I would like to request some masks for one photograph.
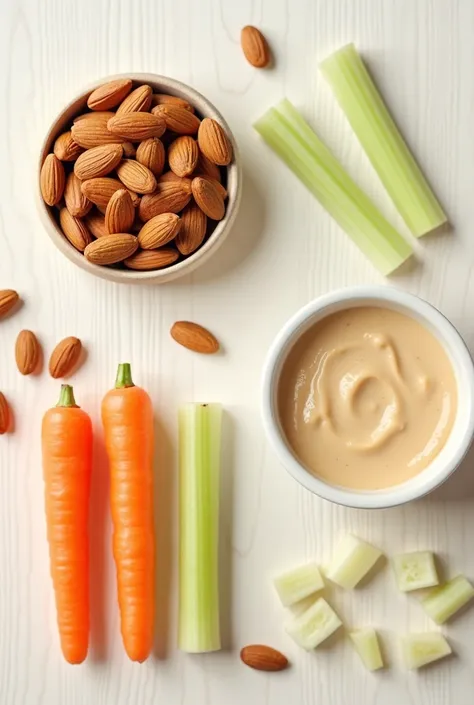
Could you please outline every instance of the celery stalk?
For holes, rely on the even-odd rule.
[[[331,87],[337,100],[384,186],[411,232],[418,238],[446,222],[447,218],[398,129],[359,54],[352,43],[337,51],[322,62],[320,68]]]
[[[422,600],[422,606],[430,617],[438,624],[443,624],[458,611],[468,603],[474,596],[474,587],[463,575],[459,575],[454,578],[443,585],[435,588]]]
[[[254,125],[255,129],[302,182],[317,198],[321,204],[346,232],[360,249],[383,274],[388,275],[401,265],[412,253],[412,249],[396,230],[386,220],[368,197],[355,183],[334,156],[290,102],[286,98],[277,106],[267,111]]]
[[[180,558],[178,647],[184,651],[194,653],[220,650],[218,559],[219,477],[222,408],[218,404],[198,404],[188,403],[179,410],[179,459],[180,463],[179,516]]]

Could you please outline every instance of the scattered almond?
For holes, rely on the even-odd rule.
[[[176,237],[181,226],[180,218],[175,213],[163,213],[152,218],[144,224],[138,235],[138,239],[140,247],[145,250],[156,249],[167,244]]]
[[[40,187],[43,198],[47,205],[53,206],[59,203],[63,195],[65,184],[65,173],[63,163],[53,154],[48,154],[42,166],[40,177]]]
[[[11,423],[11,411],[8,403],[3,393],[0,391],[0,435],[2,435],[9,431]]]
[[[195,177],[192,182],[192,193],[197,204],[206,215],[213,220],[220,220],[224,217],[225,211],[225,206],[224,201],[215,184],[210,180],[204,177]]]
[[[204,354],[211,354],[216,353],[219,349],[219,343],[213,334],[203,327],[195,323],[186,321],[178,321],[172,327],[170,333],[172,337],[176,342],[192,351]]]
[[[78,362],[82,351],[82,343],[78,338],[70,336],[64,339],[57,344],[52,353],[49,362],[49,371],[51,376],[55,379],[61,378],[70,375]]]
[[[153,137],[161,137],[166,129],[166,124],[163,118],[159,116],[144,112],[133,112],[113,117],[107,122],[108,129],[113,136],[116,135],[128,141],[141,141]]]
[[[268,44],[264,36],[256,27],[248,25],[241,30],[241,46],[244,54],[248,62],[253,66],[257,68],[264,68],[268,66],[271,60],[271,56]]]
[[[176,96],[165,94],[153,94],[152,99],[152,105],[154,106],[162,104],[167,104],[172,105],[183,108],[187,110],[192,113],[194,113],[194,108],[185,100]]]
[[[93,203],[86,198],[81,189],[81,182],[74,172],[71,172],[67,178],[64,193],[64,199],[66,207],[72,216],[77,217],[83,217],[91,210]]]
[[[157,185],[155,177],[149,169],[138,161],[127,159],[123,159],[116,169],[119,178],[125,186],[135,192],[142,194],[146,194],[151,193],[155,190]]]
[[[67,208],[61,208],[59,215],[59,219],[62,230],[65,236],[69,241],[78,251],[83,252],[92,239],[89,231],[86,225],[82,220],[71,215],[71,214]]]
[[[109,234],[109,233],[105,225],[105,216],[95,209],[94,209],[85,217],[85,224],[92,235],[96,238],[102,237],[105,235]],[[116,193],[120,193],[118,190]]]
[[[152,94],[152,90],[150,86],[146,85],[141,85],[130,93],[120,105],[115,113],[118,115],[134,112],[146,112],[151,108]]]
[[[210,161],[200,150],[198,161],[194,175],[197,176],[206,176],[220,182],[221,180],[221,174],[219,166]]]
[[[138,248],[138,241],[136,237],[130,234],[120,233],[104,236],[94,241],[87,246],[84,252],[85,257],[91,262],[98,265],[111,265],[122,261],[132,256]]]
[[[108,128],[108,124],[111,120],[117,118],[110,118],[109,113],[90,113],[91,117],[86,119],[82,119],[74,123],[71,129],[73,138],[77,144],[87,149],[107,144],[118,143],[125,141],[121,136],[112,133]]]
[[[198,117],[186,109],[175,105],[167,104],[160,104],[152,109],[152,114],[159,116],[164,120],[168,129],[180,135],[192,135],[197,133],[200,125],[200,121]]]
[[[18,369],[22,375],[28,375],[34,372],[36,369],[40,360],[41,352],[41,348],[38,340],[35,334],[29,330],[22,330],[18,335],[15,347],[15,358]]]
[[[168,158],[170,169],[177,175],[181,177],[189,176],[195,169],[198,161],[199,153],[199,149],[196,141],[190,136],[184,135],[179,137],[171,143],[168,149]]]
[[[3,290],[0,290],[0,318],[5,317],[17,304],[19,300],[19,294],[14,290],[7,289]]]
[[[241,660],[246,665],[256,670],[272,672],[279,671],[286,669],[288,665],[288,659],[280,652],[268,646],[262,645],[250,645],[243,648],[240,653]]]
[[[179,253],[175,249],[163,247],[157,250],[141,250],[137,252],[132,257],[128,258],[124,261],[124,264],[127,268],[140,271],[146,271],[164,268],[169,266],[176,262],[179,257]]]
[[[217,165],[224,166],[229,164],[232,159],[232,147],[226,134],[220,124],[211,118],[205,118],[201,123],[198,133],[198,139],[199,147],[204,155],[212,162]]]
[[[82,147],[75,142],[70,130],[63,133],[55,140],[53,151],[57,158],[62,161],[75,161],[83,151]]]
[[[74,172],[79,179],[84,180],[101,177],[105,176],[116,168],[123,156],[123,146],[120,144],[105,144],[87,150],[81,154],[75,163],[74,168]]]
[[[106,111],[120,104],[130,92],[132,88],[132,81],[129,79],[118,79],[100,86],[94,90],[89,97],[87,103],[88,107],[94,111]]]
[[[98,206],[106,207],[113,193],[124,188],[124,184],[117,179],[106,177],[100,177],[87,180],[82,182],[82,191],[88,199]],[[140,202],[140,200],[136,193],[129,191],[135,208]]]
[[[155,137],[142,141],[139,145],[136,152],[136,157],[137,161],[149,169],[155,176],[159,176],[162,174],[165,164],[166,154],[164,146],[160,139]]]
[[[198,207],[196,203],[191,203],[181,212],[181,226],[175,240],[176,246],[180,253],[186,256],[191,254],[199,248],[203,241],[206,234],[207,224],[207,217],[203,211]]]
[[[140,219],[145,222],[158,215],[165,213],[179,213],[189,202],[191,198],[191,194],[187,189],[183,188],[181,181],[167,181],[158,184],[156,191],[152,194],[144,195],[140,202],[138,212]]]
[[[128,233],[132,227],[135,219],[135,211],[130,194],[126,189],[122,189],[115,192],[110,199],[106,209],[105,220],[105,228],[108,234],[123,233]]]

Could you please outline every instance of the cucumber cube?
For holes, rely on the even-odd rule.
[[[274,585],[281,601],[284,606],[289,607],[306,598],[324,588],[324,583],[318,567],[316,563],[309,563],[298,567],[279,576],[274,579]]]
[[[287,624],[286,629],[287,633],[293,638],[296,643],[304,649],[309,651],[315,648],[335,632],[342,624],[341,620],[327,602],[322,598],[318,598],[315,603],[301,614],[295,617]]]
[[[422,600],[422,605],[429,616],[438,624],[443,624],[474,597],[474,587],[463,575],[459,575],[454,578],[443,585],[435,588]]]
[[[329,566],[326,571],[326,575],[328,579],[346,589],[352,589],[356,586],[375,564],[382,554],[381,551],[370,544],[350,534],[348,534],[339,545]]]
[[[376,631],[372,627],[358,630],[349,633],[349,636],[364,665],[368,670],[373,671],[383,668],[384,666]]]
[[[435,562],[433,553],[426,551],[419,551],[393,556],[392,563],[400,592],[405,592],[435,586],[439,584],[439,579],[437,574]]]
[[[452,653],[450,645],[441,633],[434,632],[430,633],[425,633],[406,635],[402,640],[402,648],[406,664],[409,669],[416,669],[443,658]]]

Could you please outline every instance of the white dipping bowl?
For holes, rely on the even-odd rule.
[[[444,482],[458,467],[468,451],[474,436],[474,366],[469,352],[461,336],[449,320],[430,304],[416,296],[390,287],[374,286],[350,288],[333,292],[316,299],[297,312],[285,325],[272,344],[264,365],[262,410],[264,426],[268,437],[280,460],[289,473],[305,488],[325,499],[344,506],[367,509],[385,508],[403,504],[426,495]],[[457,410],[452,430],[444,447],[428,466],[416,476],[401,484],[380,490],[368,491],[353,490],[330,484],[312,474],[297,458],[288,443],[280,423],[277,405],[277,394],[282,366],[291,348],[306,331],[324,318],[339,311],[361,306],[372,306],[391,309],[409,316],[417,321],[427,329],[439,340],[452,364],[457,386]]]

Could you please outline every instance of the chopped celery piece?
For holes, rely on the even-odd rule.
[[[336,550],[332,560],[325,573],[328,579],[346,589],[352,589],[356,586],[375,564],[382,554],[380,550],[350,534],[341,541]]]
[[[382,656],[376,631],[372,628],[365,628],[349,633],[349,636],[352,641],[357,652],[366,668],[371,671],[375,671],[384,667]]]
[[[346,232],[360,249],[383,274],[388,275],[401,265],[412,253],[412,249],[396,230],[386,220],[368,197],[354,182],[334,156],[290,102],[286,98],[277,106],[267,111],[254,125],[255,129],[302,182],[317,198],[321,204]]]
[[[402,646],[404,657],[406,664],[409,669],[416,669],[443,658],[452,653],[450,645],[441,633],[435,632],[429,633],[411,634],[403,637],[402,642]]]
[[[428,551],[419,551],[394,556],[392,562],[398,585],[400,591],[405,592],[435,586],[439,584],[439,582],[433,553]]]
[[[319,598],[310,607],[301,614],[293,618],[286,626],[287,633],[293,638],[296,643],[304,649],[309,651],[315,648],[335,632],[342,624],[341,620],[327,602],[323,598]]]
[[[187,652],[206,652],[220,649],[218,565],[219,476],[222,408],[217,404],[190,404],[182,407],[179,412],[179,462],[180,466],[179,507],[179,614],[178,647]]]
[[[283,605],[289,607],[324,588],[324,583],[318,567],[316,563],[308,563],[285,573],[279,576],[274,579],[274,585]]]
[[[429,616],[438,624],[442,624],[445,622],[471,600],[474,596],[474,588],[468,580],[462,575],[459,575],[454,578],[443,585],[435,588],[422,600],[422,605]]]
[[[398,129],[359,54],[352,43],[337,51],[322,62],[320,68],[331,87],[339,104],[387,191],[411,232],[418,237],[423,235],[446,222],[447,218]]]

